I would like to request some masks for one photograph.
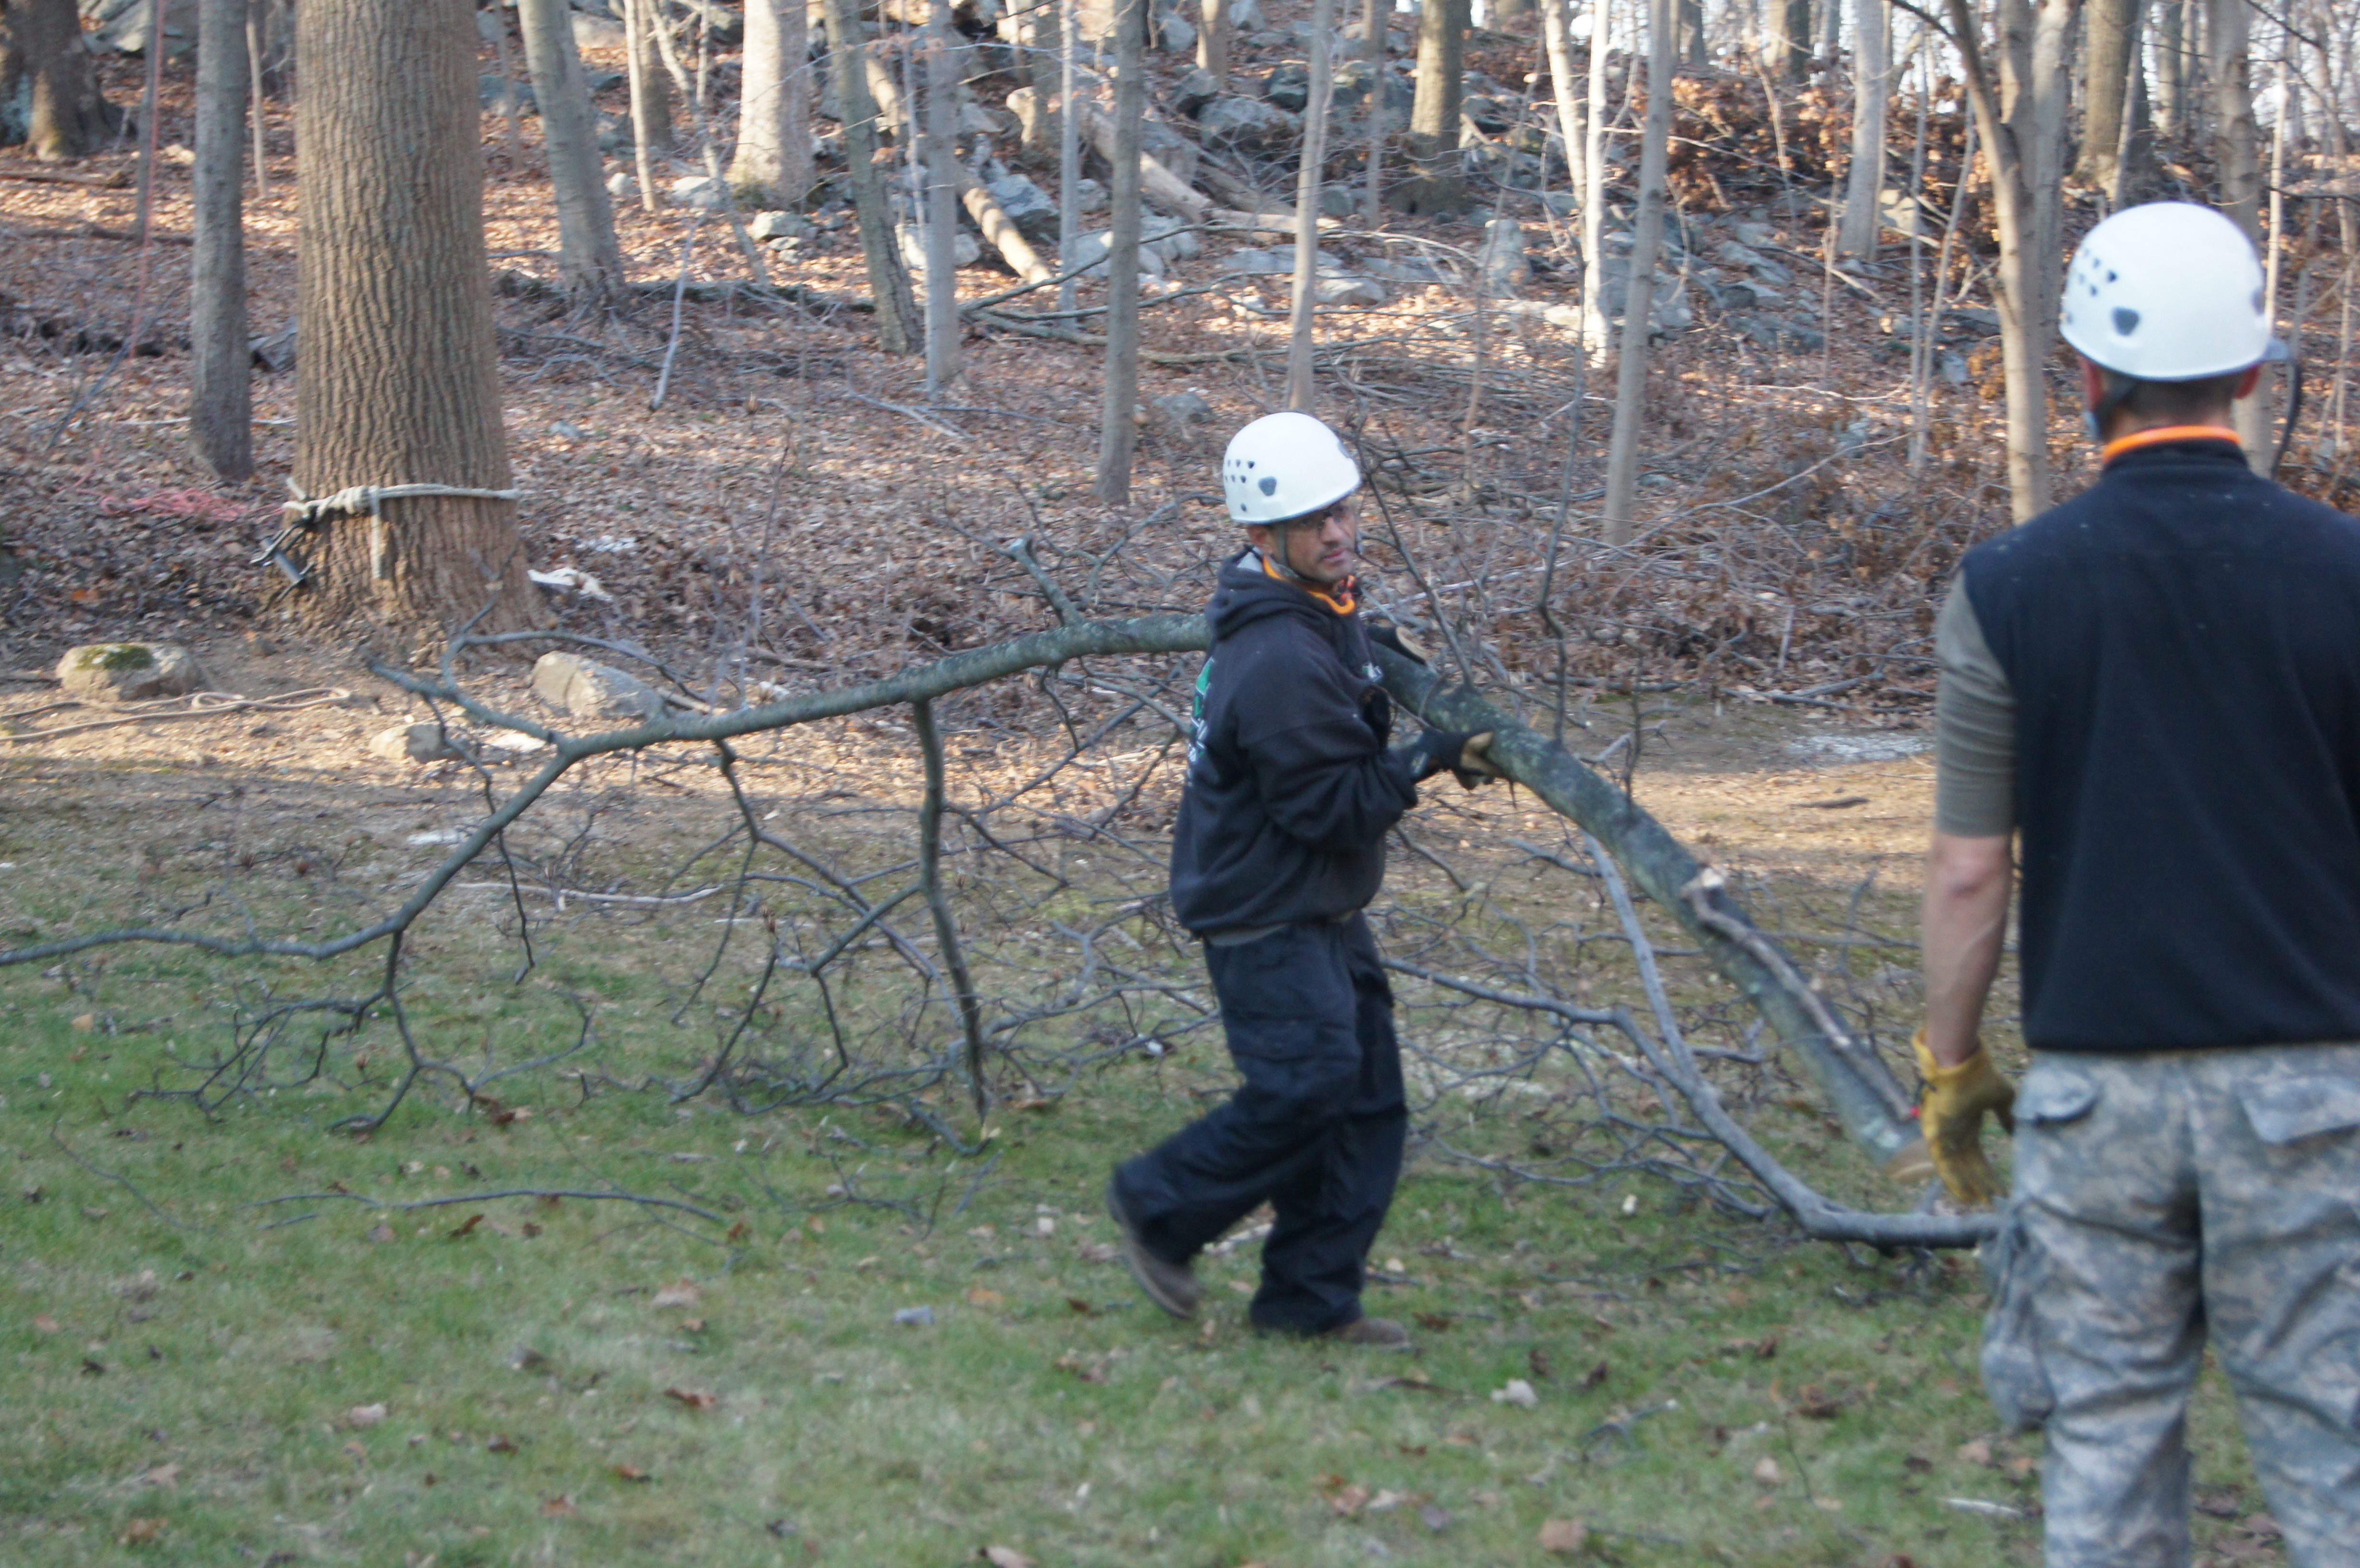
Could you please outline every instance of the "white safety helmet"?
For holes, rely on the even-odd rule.
[[[2086,235],[2069,267],[2062,306],[2061,335],[2075,350],[2103,368],[2140,381],[2190,381],[2239,372],[2271,356],[2273,338],[2263,269],[2249,239],[2226,214],[2186,202],[2157,202],[2129,208],[2105,220]]]
[[[1289,411],[1267,415],[1246,425],[1229,441],[1222,465],[1223,491],[1230,518],[1243,524],[1273,524],[1318,512],[1357,491],[1362,480],[1359,465],[1340,437],[1320,420],[1304,413]]]

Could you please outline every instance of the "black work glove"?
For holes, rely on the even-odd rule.
[[[1448,732],[1428,729],[1411,747],[1414,779],[1420,782],[1448,770],[1463,789],[1472,789],[1488,779],[1501,775],[1487,755],[1493,733]]]
[[[1368,634],[1371,641],[1385,647],[1422,666],[1430,666],[1430,660],[1422,648],[1391,621],[1371,620],[1367,623]]]

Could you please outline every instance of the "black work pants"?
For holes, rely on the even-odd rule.
[[[1206,959],[1241,1084],[1227,1103],[1154,1149],[1117,1168],[1116,1188],[1146,1247],[1172,1262],[1185,1262],[1266,1200],[1277,1216],[1263,1250],[1262,1284],[1250,1308],[1253,1323],[1267,1330],[1309,1335],[1357,1321],[1366,1258],[1389,1208],[1402,1162],[1407,1115],[1390,993],[1366,920],[1358,913],[1343,922],[1290,925],[1248,943],[1207,946]]]

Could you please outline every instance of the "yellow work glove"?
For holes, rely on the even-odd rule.
[[[2012,1134],[2015,1085],[1994,1067],[1987,1051],[1979,1044],[1971,1058],[1955,1065],[1942,1065],[1932,1056],[1922,1026],[1912,1040],[1925,1085],[1920,1109],[1921,1131],[1936,1173],[1952,1196],[1963,1203],[1981,1205],[1994,1203],[2001,1194],[1998,1181],[1983,1152],[1981,1139],[1983,1116],[1994,1113],[2005,1129]]]

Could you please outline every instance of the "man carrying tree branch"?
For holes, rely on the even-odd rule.
[[[1941,1178],[1961,1202],[1990,1202],[1997,1188],[1979,1139],[1987,1111],[2016,1131],[2015,1190],[1986,1258],[1993,1287],[1983,1367],[1993,1402],[2018,1430],[2046,1426],[2045,1530],[2049,1568],[2180,1568],[2191,1557],[2186,1406],[2208,1337],[2230,1381],[2271,1511],[2301,1568],[2360,1563],[2360,523],[2253,474],[2227,421],[2274,350],[2261,267],[2228,218],[2189,204],[2127,209],[2090,233],[2070,267],[2063,317],[2104,469],[2086,494],[1969,552],[1940,616],[1937,823],[1925,898],[1924,1133]],[[2033,1063],[2019,1093],[1994,1070],[1977,1036],[2011,901],[2011,838],[2021,840],[2021,1017]]]
[[[1361,1312],[1366,1258],[1390,1205],[1402,1159],[1407,1115],[1389,988],[1363,910],[1382,883],[1385,833],[1417,800],[1417,783],[1448,770],[1470,789],[1493,771],[1485,755],[1491,735],[1426,731],[1412,746],[1388,750],[1392,710],[1370,647],[1371,637],[1415,658],[1389,627],[1363,624],[1351,572],[1359,544],[1352,500],[1362,476],[1338,436],[1313,417],[1289,411],[1254,420],[1232,438],[1222,463],[1229,517],[1247,527],[1248,548],[1222,566],[1208,615],[1215,641],[1197,684],[1194,737],[1173,847],[1172,899],[1178,920],[1200,938],[1240,1086],[1220,1108],[1115,1171],[1107,1196],[1133,1276],[1153,1302],[1175,1317],[1191,1317],[1202,1296],[1193,1258],[1265,1201],[1276,1211],[1250,1317],[1262,1331],[1396,1349],[1411,1345],[1402,1325]]]

